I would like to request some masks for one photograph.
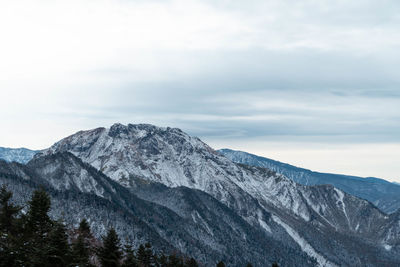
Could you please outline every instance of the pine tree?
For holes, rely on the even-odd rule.
[[[92,266],[90,263],[90,256],[91,252],[90,248],[89,239],[92,238],[91,230],[89,225],[86,219],[82,219],[79,225],[78,231],[78,235],[77,239],[73,242],[72,247],[72,266],[76,266],[83,267]]]
[[[145,260],[144,262],[145,266],[151,266],[154,260],[154,257],[152,247],[150,243],[146,243],[145,246]]]
[[[51,206],[50,196],[42,189],[40,189],[33,192],[32,198],[29,202],[29,209],[25,219],[26,223],[24,232],[26,241],[24,248],[24,253],[27,257],[28,263],[25,265],[40,266],[45,266],[44,264],[48,261],[49,249],[48,243],[49,241],[49,234],[52,229],[53,223],[48,214]]]
[[[78,232],[79,230],[79,234],[84,236],[85,237],[91,237],[91,230],[89,225],[86,219],[84,219],[86,218],[82,219],[79,225]]]
[[[120,262],[122,257],[122,253],[120,247],[120,240],[114,228],[111,228],[105,237],[103,237],[103,244],[98,250],[97,254],[99,258],[100,262],[103,267],[116,267],[120,266]]]
[[[146,259],[146,251],[144,245],[141,244],[138,249],[137,252],[137,258],[138,262],[142,265],[145,265]]]
[[[137,267],[139,266],[136,258],[134,254],[134,251],[131,245],[125,245],[124,250],[125,256],[124,261],[122,265],[122,267]]]
[[[216,267],[225,267],[225,263],[223,261],[219,261],[221,262],[217,263]]]
[[[13,205],[14,204],[10,203],[12,196],[12,192],[8,191],[6,186],[4,185],[3,185],[0,190],[0,231],[3,233],[11,234],[16,232],[17,216],[21,209],[21,207]]]
[[[160,253],[162,254],[157,257],[157,261],[160,267],[164,267],[168,266],[168,258],[164,253]]]
[[[72,245],[71,258],[72,256],[72,266],[76,266],[83,267],[91,266],[89,258],[89,248],[87,244],[87,243],[82,235],[79,235],[78,237]]]
[[[20,229],[17,217],[21,209],[21,208],[10,203],[12,196],[12,192],[8,191],[5,185],[3,185],[0,190],[0,266],[11,266],[15,265],[19,252],[20,233]]]
[[[70,247],[68,242],[68,238],[64,224],[61,222],[56,222],[54,225],[52,230],[49,235],[48,246],[48,252],[49,250],[48,259],[48,266],[61,267],[69,265],[70,261]]]
[[[195,259],[193,258],[191,258],[187,260],[185,266],[190,267],[198,267],[198,265]]]
[[[183,265],[184,267],[183,260],[175,254],[171,254],[170,256],[169,254],[168,261],[168,267],[183,267]]]
[[[51,205],[51,201],[49,195],[42,189],[34,191],[31,199],[28,203],[29,207],[26,220],[27,220],[27,227],[30,232],[35,235],[42,237],[46,235],[50,230],[53,223],[48,214],[50,210]]]
[[[137,252],[137,259],[141,266],[145,266],[146,267],[151,266],[154,260],[154,257],[151,244],[149,243],[144,244],[146,245],[140,245]]]

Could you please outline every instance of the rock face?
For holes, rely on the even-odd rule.
[[[142,183],[159,183],[173,191],[182,187],[203,192],[211,196],[240,217],[253,228],[263,232],[266,236],[296,249],[300,249],[309,256],[315,258],[319,266],[376,266],[381,265],[394,266],[400,264],[399,249],[399,223],[397,214],[389,215],[382,212],[369,202],[350,195],[329,185],[311,186],[300,185],[284,176],[269,169],[237,164],[209,147],[196,137],[191,137],[178,129],[170,128],[161,128],[150,125],[126,125],[116,124],[109,128],[102,128],[79,132],[58,142],[50,148],[37,155],[37,158],[62,152],[69,152],[145,200],[165,207],[179,214],[178,204],[168,199],[168,195],[162,194],[155,198],[140,193]],[[194,214],[192,220],[205,221]],[[226,257],[233,256],[227,252]]]
[[[19,148],[15,149],[11,148],[6,148],[0,147],[0,159],[10,162],[26,163],[31,160],[36,153],[39,151],[35,151],[24,148]]]
[[[282,174],[287,177],[300,184],[307,185],[316,185],[329,184],[349,194],[368,200],[384,212],[388,213],[392,213],[396,211],[400,208],[400,185],[376,178],[363,178],[359,177],[324,173],[315,172],[266,158],[240,151],[236,151],[228,149],[222,149],[217,151],[234,162],[254,166],[262,167],[270,169]]]

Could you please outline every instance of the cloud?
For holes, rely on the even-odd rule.
[[[117,121],[128,123],[142,122],[181,128],[218,146],[228,139],[232,144],[268,141],[282,144],[289,142],[301,150],[299,143],[308,144],[312,143],[342,145],[399,143],[400,129],[397,123],[400,117],[399,69],[400,55],[400,42],[398,1],[344,0],[326,1],[304,0],[294,2],[285,0],[217,1],[174,0],[168,1],[41,1],[3,1],[0,5],[0,32],[2,39],[0,46],[0,119],[5,130],[0,133],[0,145],[42,148],[77,130],[109,125]]]

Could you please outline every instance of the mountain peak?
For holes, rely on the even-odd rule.
[[[164,183],[170,186],[188,185],[196,182],[194,177],[200,177],[198,170],[188,170],[189,166],[198,165],[205,160],[214,157],[222,157],[196,137],[192,137],[177,128],[159,127],[148,124],[131,124],[125,125],[117,123],[108,128],[99,128],[86,131],[82,131],[61,140],[42,153],[51,154],[58,152],[68,151],[105,173],[113,179],[127,186],[131,185],[133,176]]]
[[[152,135],[157,134],[161,135],[166,134],[172,134],[185,135],[181,129],[168,127],[160,127],[150,124],[129,124],[125,125],[120,123],[114,123],[108,130],[108,135],[113,138],[117,137],[122,138],[134,138],[136,137],[141,138],[147,135]]]

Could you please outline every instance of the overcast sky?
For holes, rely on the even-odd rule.
[[[41,1],[0,1],[0,146],[39,149],[46,148],[56,141],[79,130],[111,125],[115,122],[128,123],[148,123],[179,128],[202,139],[216,149],[224,147],[243,150],[315,170],[364,176],[373,176],[400,181],[400,2],[396,0],[312,0],[287,1],[283,0],[209,1],[136,1],[132,0],[106,1],[97,0]]]

